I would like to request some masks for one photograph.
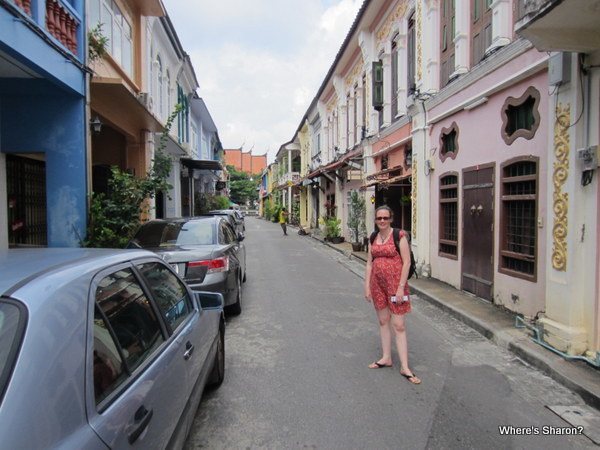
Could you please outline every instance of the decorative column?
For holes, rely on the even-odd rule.
[[[401,28],[402,32],[398,35],[396,42],[398,53],[398,64],[397,69],[399,82],[398,83],[398,89],[395,94],[397,97],[397,107],[398,115],[401,116],[406,114],[407,100],[408,91],[407,90],[407,78],[408,74],[406,60],[407,62],[407,42],[406,33],[407,23],[406,18],[403,19]]]
[[[391,88],[392,84],[391,61],[391,41],[384,42],[384,51],[380,56],[383,68],[383,98],[384,102],[383,107],[383,120],[382,127],[384,128],[390,125],[392,121],[392,111],[391,107],[392,97],[392,90]]]
[[[490,49],[498,48],[506,45],[511,42],[513,33],[512,8],[512,2],[508,0],[494,0],[491,5],[492,13],[492,41]]]
[[[469,41],[470,19],[470,8],[471,2],[459,1],[455,3],[455,35],[453,39],[455,46],[455,68],[451,75],[453,75],[466,73],[470,66],[470,48]]]
[[[439,13],[438,2],[433,0],[417,0],[416,34],[417,72],[417,87],[423,92],[427,92],[438,89],[440,76],[439,59],[440,32],[439,21]]]

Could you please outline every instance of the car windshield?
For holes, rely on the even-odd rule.
[[[209,245],[214,243],[214,229],[212,221],[199,221],[195,222],[178,222],[174,223],[162,222],[151,222],[144,225],[135,236],[134,240],[140,247],[145,248],[167,247],[174,245]]]
[[[20,311],[16,306],[9,303],[0,302],[0,403],[12,369],[13,361],[16,356],[15,350],[18,346],[19,333],[18,333],[20,322],[22,315]]]

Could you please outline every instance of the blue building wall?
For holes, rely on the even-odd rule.
[[[85,96],[86,78],[82,61],[85,49],[83,45],[84,26],[80,26],[78,32],[79,45],[77,55],[69,55],[56,40],[44,30],[45,0],[34,0],[32,7],[32,18],[17,16],[0,6],[0,49],[42,78],[30,79],[12,79],[0,78],[0,151],[4,153],[44,153],[46,162],[47,232],[49,247],[78,246],[85,236],[87,221],[87,168]],[[84,23],[83,0],[62,1]]]
[[[79,246],[79,240],[85,238],[87,205],[87,188],[84,122],[84,99],[73,96],[11,96],[2,96],[0,115],[1,137],[0,147],[4,153],[44,153],[46,162],[46,174],[48,246]]]

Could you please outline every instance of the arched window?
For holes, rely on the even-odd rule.
[[[439,189],[440,214],[439,221],[439,255],[454,259],[458,259],[458,174],[454,171],[440,176]]]
[[[538,171],[539,157],[527,156],[509,160],[501,166],[501,201],[500,248],[499,271],[505,274],[536,281],[537,271],[537,214],[538,192]]]

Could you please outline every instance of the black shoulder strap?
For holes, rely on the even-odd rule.
[[[393,237],[395,246],[398,253],[399,254],[401,254],[400,249],[400,230],[396,228],[393,228]]]
[[[372,232],[369,239],[371,244],[373,244],[375,240],[378,233],[378,231],[376,230]]]

